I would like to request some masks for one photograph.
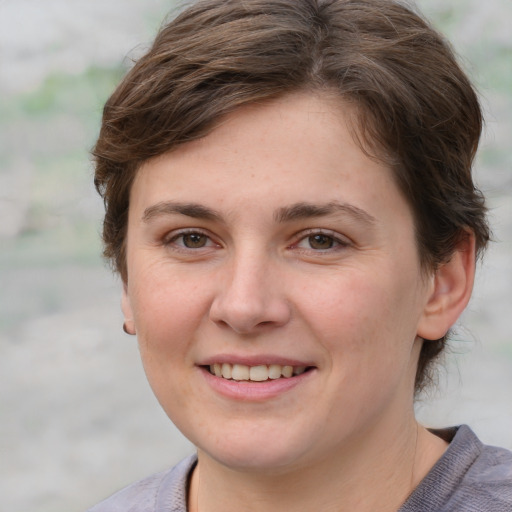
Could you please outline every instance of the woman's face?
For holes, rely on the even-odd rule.
[[[138,173],[131,194],[127,241],[128,280],[123,299],[124,314],[137,330],[143,363],[151,386],[167,414],[202,453],[232,468],[263,469],[295,467],[349,451],[372,432],[397,431],[412,415],[412,394],[424,311],[433,287],[420,271],[411,211],[395,184],[390,169],[367,157],[353,141],[345,121],[351,112],[339,102],[311,95],[293,94],[267,104],[244,107],[229,116],[209,135],[145,164]]]

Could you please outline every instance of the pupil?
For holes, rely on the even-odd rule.
[[[197,248],[204,247],[206,243],[206,236],[198,233],[193,233],[191,234],[187,234],[183,236],[183,242],[186,247],[191,248]]]
[[[309,241],[310,245],[313,249],[328,249],[333,247],[333,241],[331,237],[324,235],[318,234],[309,237]]]

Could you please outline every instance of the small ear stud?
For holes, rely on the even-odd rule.
[[[123,325],[123,330],[126,334],[130,335],[134,335],[136,334],[135,330],[134,332],[131,332],[128,330],[126,322],[124,322]]]

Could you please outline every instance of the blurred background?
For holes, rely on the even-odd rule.
[[[175,7],[171,0],[0,0],[0,482],[1,510],[24,512],[81,512],[122,486],[173,464],[193,449],[180,435],[160,409],[147,384],[138,357],[136,340],[123,334],[119,304],[120,284],[102,262],[99,236],[103,206],[92,185],[93,172],[89,154],[99,128],[102,105],[132,61],[146,49],[165,16]],[[480,92],[488,120],[476,168],[478,182],[487,195],[496,239],[480,270],[473,300],[462,320],[440,378],[440,389],[422,398],[417,407],[420,418],[431,427],[469,423],[485,442],[512,448],[512,30],[512,3],[508,0],[421,0],[418,5],[451,40]]]

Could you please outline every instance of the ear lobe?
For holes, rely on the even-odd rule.
[[[433,281],[432,291],[429,297],[418,326],[418,336],[426,340],[436,340],[442,338],[455,323],[469,302],[473,287],[475,272],[475,239],[473,233],[468,232],[460,242],[449,261],[440,265],[432,277]]]
[[[123,328],[127,334],[130,334],[134,335],[136,332],[135,326],[133,318],[133,313],[130,299],[128,295],[127,284],[125,281],[123,284],[122,296],[121,301],[121,308],[124,318],[124,323]]]

